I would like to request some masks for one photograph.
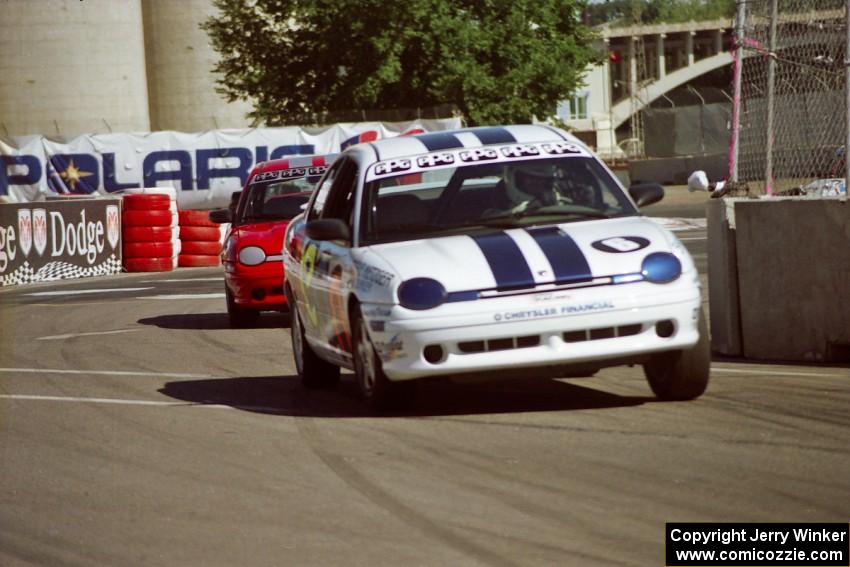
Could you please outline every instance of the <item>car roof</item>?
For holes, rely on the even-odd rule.
[[[294,168],[300,168],[314,166],[326,166],[331,164],[338,154],[333,153],[330,154],[292,155],[257,163],[251,172],[251,177],[259,173],[289,169]]]
[[[373,159],[377,161],[398,158],[444,150],[482,147],[497,144],[535,143],[555,141],[576,143],[583,147],[584,145],[578,138],[561,129],[543,124],[539,125],[518,125],[477,127],[446,131],[440,131],[408,136],[399,136],[377,140],[360,146],[368,145],[374,152]]]

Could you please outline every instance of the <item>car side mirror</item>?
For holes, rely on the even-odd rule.
[[[651,182],[647,183],[637,183],[630,186],[628,190],[630,195],[637,205],[639,207],[650,205],[659,201],[664,197],[664,188],[658,183]]]
[[[351,238],[349,226],[339,219],[318,219],[310,221],[306,224],[305,232],[307,237],[314,240],[327,241],[340,240],[350,242]]]
[[[209,221],[219,224],[228,223],[232,221],[231,212],[229,209],[217,209],[209,212]]]

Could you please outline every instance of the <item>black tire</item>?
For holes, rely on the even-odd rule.
[[[382,363],[369,337],[365,321],[360,312],[359,307],[354,306],[351,321],[355,376],[361,398],[370,409],[377,411],[393,409],[409,405],[415,401],[418,383],[414,380],[399,382],[393,382],[388,379],[382,368]]]
[[[226,301],[228,316],[230,325],[235,328],[245,328],[256,324],[259,315],[258,311],[240,307],[235,301],[232,293],[229,288],[225,284]]]
[[[302,383],[305,388],[312,389],[330,388],[336,385],[340,379],[340,368],[318,357],[312,349],[306,339],[300,315],[296,306],[291,303],[290,328],[293,354],[297,371]]]
[[[643,366],[645,375],[652,390],[659,399],[666,400],[689,400],[697,398],[705,392],[709,381],[711,356],[708,328],[702,308],[699,314],[698,328],[700,337],[696,345],[688,350],[657,353]]]

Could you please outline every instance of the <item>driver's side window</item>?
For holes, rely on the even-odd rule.
[[[320,185],[315,189],[316,193],[307,216],[307,220],[313,220],[321,217],[328,199],[328,195],[333,184],[343,166],[343,162],[348,160],[338,160],[332,166],[322,180]]]
[[[321,217],[342,220],[351,228],[352,224],[352,214],[358,179],[358,166],[354,160],[347,159],[341,166],[327,197]]]

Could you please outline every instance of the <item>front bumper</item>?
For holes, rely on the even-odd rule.
[[[397,306],[363,304],[362,311],[369,324],[371,337],[389,379],[394,381],[453,374],[492,372],[494,376],[500,372],[519,369],[558,368],[579,365],[603,366],[655,352],[690,348],[697,343],[700,291],[695,279],[682,277],[677,282],[661,285],[644,282],[615,286],[611,285],[560,292],[539,293],[445,304],[429,311],[413,311]]]
[[[282,262],[278,261],[275,262],[267,262],[258,266],[237,266],[225,265],[225,282],[233,295],[235,303],[241,307],[259,310],[280,310],[286,307],[287,301],[283,291],[284,272]]]

